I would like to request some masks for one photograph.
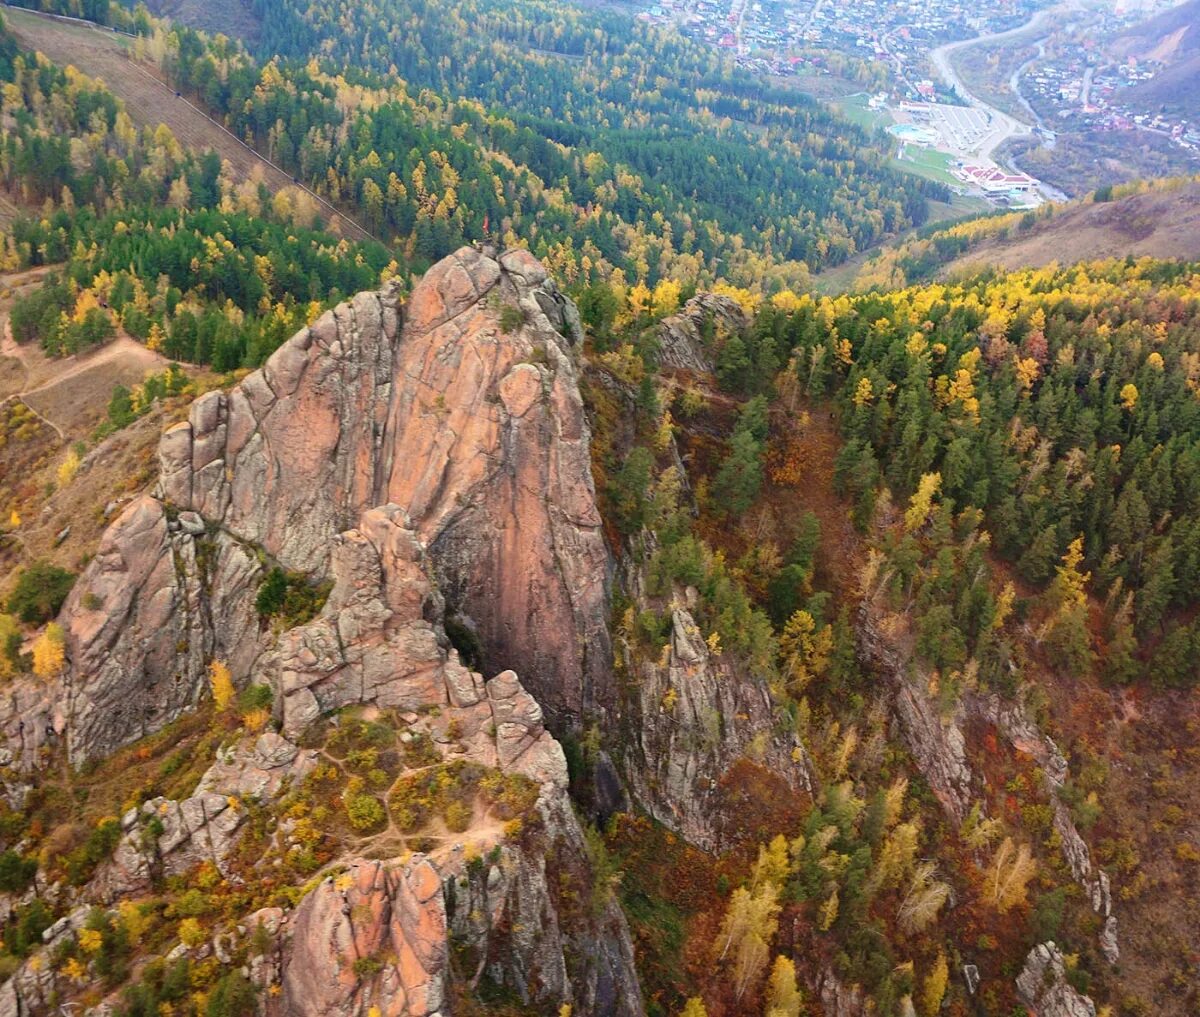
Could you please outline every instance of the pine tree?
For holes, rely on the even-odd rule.
[[[801,693],[812,679],[822,674],[828,666],[833,647],[833,628],[827,625],[819,629],[811,614],[805,610],[798,610],[793,614],[784,627],[779,639],[781,673],[789,689],[795,694]]]
[[[725,514],[735,516],[743,514],[751,507],[761,488],[763,476],[760,444],[748,430],[735,430],[731,443],[731,449],[713,481],[713,493],[718,504]]]
[[[1126,684],[1134,680],[1140,671],[1140,666],[1136,656],[1138,645],[1133,623],[1133,608],[1134,594],[1128,591],[1120,599],[1119,606],[1109,622],[1104,657],[1104,675],[1107,681],[1116,684]],[[1119,594],[1121,582],[1118,578],[1115,591]]]
[[[1047,594],[1047,600],[1053,612],[1043,630],[1043,637],[1055,663],[1078,675],[1086,672],[1092,665],[1091,635],[1088,626],[1088,607],[1085,589],[1091,572],[1082,572],[1079,567],[1084,557],[1082,536],[1071,542]]]

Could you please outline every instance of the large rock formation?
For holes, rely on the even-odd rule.
[[[262,920],[275,945],[254,967],[251,978],[265,991],[266,1013],[283,1017],[317,1017],[367,1013],[373,1006],[389,1017],[426,1017],[451,1012],[454,989],[477,988],[482,979],[540,1012],[555,1013],[567,1002],[574,1013],[634,1017],[643,1013],[628,933],[621,911],[612,900],[580,901],[578,892],[590,878],[583,841],[565,795],[550,793],[538,801],[539,829],[533,842],[500,844],[484,864],[468,862],[460,851],[437,860],[418,855],[404,862],[352,861],[344,873],[325,879],[290,916],[279,912],[251,916],[242,927],[251,930]]]
[[[731,297],[709,293],[699,293],[686,302],[679,312],[664,319],[659,323],[660,362],[664,367],[706,373],[713,371],[713,339],[738,333],[749,325],[749,318],[738,304]],[[705,337],[711,331],[710,338]]]
[[[267,804],[313,769],[316,754],[295,744],[319,718],[351,703],[392,710],[441,756],[531,779],[540,787],[536,808],[521,818],[519,837],[497,822],[431,854],[381,860],[349,857],[291,913],[258,914],[242,930],[265,919],[276,946],[252,967],[268,1013],[321,1017],[367,1013],[427,1017],[446,1012],[453,992],[487,978],[538,1011],[640,1017],[642,1006],[628,930],[607,886],[596,886],[585,841],[569,802],[564,752],[544,726],[543,711],[568,726],[612,702],[607,617],[608,560],[592,489],[589,438],[571,356],[580,336],[577,315],[534,258],[519,250],[498,256],[465,248],[430,270],[404,306],[393,289],[356,296],[289,340],[261,368],[228,392],[207,393],[160,441],[160,486],[130,504],[110,528],[63,609],[69,667],[61,688],[14,691],[10,706],[26,715],[0,718],[12,770],[34,767],[51,739],[64,732],[73,763],[94,759],[169,723],[205,695],[209,662],[223,659],[237,681],[271,685],[279,730],[225,748],[188,799],[147,801],[123,816],[123,839],[79,898],[104,903],[147,889],[155,875],[177,875],[211,861],[230,881],[242,878],[226,862],[244,827],[243,798]],[[284,631],[260,618],[255,603],[263,576],[273,565],[330,585],[315,618]],[[31,960],[0,995],[0,1016],[40,1010],[55,989]],[[448,611],[461,631],[473,631],[490,681],[461,661],[445,632]],[[451,938],[476,966],[464,979],[454,963]],[[238,931],[225,930],[212,943],[219,958]],[[486,865],[464,847],[488,850]],[[529,692],[509,666],[521,667]]]
[[[875,667],[888,683],[890,694],[889,705],[899,724],[900,732],[918,767],[945,811],[958,823],[964,820],[977,796],[972,772],[966,757],[966,742],[962,730],[963,710],[959,703],[950,715],[944,715],[930,694],[913,659],[912,641],[897,629],[885,632],[890,620],[868,602],[860,612],[858,633],[860,649],[865,660]]]
[[[238,680],[247,677],[274,640],[254,611],[254,598],[268,563],[318,579],[333,575],[337,535],[356,527],[364,510],[392,502],[404,510],[417,539],[431,550],[439,583],[461,627],[475,630],[488,672],[516,666],[551,718],[567,725],[611,702],[606,597],[609,566],[591,482],[588,432],[571,356],[579,337],[577,316],[535,259],[520,250],[496,256],[466,248],[431,269],[402,306],[394,290],[358,295],[289,340],[258,370],[230,391],[208,393],[160,441],[160,489],[128,506],[106,534],[96,557],[77,584],[64,610],[70,670],[66,724],[74,761],[104,754],[161,726],[193,705],[203,690],[206,662],[223,658]]]

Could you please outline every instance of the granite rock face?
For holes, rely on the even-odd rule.
[[[559,294],[540,263],[523,251],[509,251],[494,260],[467,249],[435,266],[417,287],[407,305],[394,395],[383,438],[388,455],[379,502],[390,501],[407,509],[416,533],[429,549],[449,607],[477,631],[487,673],[513,668],[553,721],[565,721],[603,710],[612,700],[607,601],[609,562],[591,480],[590,433],[579,391],[571,347],[582,339],[574,307]],[[506,335],[500,327],[498,315],[523,322]]]
[[[961,705],[949,716],[943,716],[934,700],[912,666],[912,656],[903,642],[881,631],[887,620],[878,616],[868,603],[859,614],[860,649],[864,657],[889,684],[891,710],[898,723],[901,734],[918,767],[946,812],[959,824],[964,820],[977,796],[973,784],[974,777],[967,759]]]
[[[592,488],[588,431],[572,358],[581,337],[577,313],[530,254],[463,249],[430,270],[403,305],[394,289],[356,296],[290,339],[256,372],[228,391],[207,393],[161,438],[159,488],[125,506],[63,607],[68,667],[59,683],[14,690],[0,720],[12,772],[33,768],[60,738],[77,766],[160,729],[207,696],[209,662],[223,659],[237,684],[269,684],[279,731],[250,736],[222,750],[188,798],[147,800],[122,817],[122,839],[78,899],[106,905],[209,862],[233,882],[245,876],[231,864],[250,800],[265,803],[282,795],[317,764],[317,753],[298,745],[317,719],[350,704],[392,710],[442,756],[530,778],[540,787],[535,815],[522,817],[522,834],[496,823],[463,835],[489,852],[487,865],[473,864],[461,842],[424,856],[345,859],[292,910],[258,912],[198,949],[228,958],[238,937],[261,923],[274,944],[248,969],[269,1014],[432,1016],[446,1013],[463,982],[451,956],[451,939],[481,966],[465,978],[468,990],[484,978],[512,989],[535,1011],[638,1017],[644,1012],[628,929],[608,887],[597,886],[586,843],[567,796],[566,758],[546,722],[572,726],[613,703],[608,618],[609,559]],[[290,629],[259,618],[255,600],[266,570],[276,566],[329,585],[316,616]],[[42,1011],[58,976],[27,962],[0,994],[0,1017]],[[459,632],[473,632],[488,680],[462,660],[446,634],[448,614]]]
[[[621,911],[612,900],[605,900],[592,912],[580,912],[576,892],[590,877],[584,840],[563,789],[550,785],[538,801],[538,832],[534,838],[500,842],[484,864],[470,864],[458,851],[436,857],[418,855],[404,861],[353,860],[342,874],[325,879],[291,915],[257,913],[242,925],[250,930],[261,921],[275,943],[251,975],[257,986],[279,990],[265,994],[266,1013],[302,1017],[363,1014],[375,1007],[389,1017],[432,1017],[451,1014],[455,987],[474,989],[482,979],[513,994],[535,1012],[556,1013],[567,1003],[575,1013],[616,1017],[639,1017],[643,1013],[629,934]]]
[[[265,562],[319,580],[333,577],[355,555],[346,542],[371,542],[359,521],[372,508],[394,503],[406,514],[405,525],[431,554],[436,581],[460,627],[475,632],[489,674],[515,666],[550,718],[568,726],[612,703],[607,611],[609,563],[591,481],[588,428],[576,380],[574,349],[581,337],[577,314],[536,260],[521,250],[501,254],[464,248],[431,269],[403,305],[394,289],[357,295],[290,339],[258,370],[228,392],[208,392],[161,439],[159,490],[132,502],[113,523],[64,607],[69,673],[64,681],[65,725],[71,758],[77,763],[106,753],[159,728],[195,705],[204,690],[207,661],[222,658],[241,683],[268,651],[284,653],[253,609]],[[344,661],[368,683],[378,679],[379,659],[365,648],[361,659]]]
[[[735,334],[749,325],[749,319],[740,306],[730,297],[709,293],[700,293],[687,301],[679,312],[666,318],[659,324],[660,360],[664,367],[707,373],[713,370],[710,348],[704,337],[705,330],[711,328],[714,334]]]
[[[1096,1006],[1090,998],[1077,992],[1066,980],[1066,970],[1063,955],[1054,942],[1047,942],[1034,947],[1027,956],[1025,965],[1016,982],[1019,998],[1039,1017],[1096,1017]]]
[[[747,761],[778,777],[785,792],[808,797],[813,792],[813,779],[805,749],[794,733],[782,733],[774,717],[768,685],[730,657],[712,653],[688,606],[696,591],[679,590],[672,597],[669,642],[661,660],[644,660],[629,647],[619,647],[629,665],[637,670],[631,700],[623,718],[628,734],[622,771],[631,795],[643,809],[693,844],[707,850],[721,850],[723,817],[722,784],[737,764]],[[640,573],[630,576],[629,587],[638,605],[649,605]]]
[[[995,725],[1016,749],[1036,760],[1044,776],[1044,781],[1053,809],[1053,828],[1058,835],[1061,853],[1073,877],[1083,890],[1092,909],[1102,922],[1099,940],[1101,951],[1110,964],[1116,964],[1120,958],[1117,917],[1114,913],[1108,874],[1093,862],[1089,848],[1076,827],[1070,809],[1061,794],[1069,773],[1067,760],[1053,740],[1039,731],[1022,704],[1003,703],[997,695],[974,698],[974,711]]]
[[[326,880],[303,900],[295,913],[282,976],[281,1012],[299,1016],[366,1012],[359,997],[369,990],[370,983],[361,977],[362,961],[373,961],[381,965],[371,1003],[389,1017],[429,1017],[442,1009],[447,993],[448,943],[441,877],[430,863],[423,859],[392,868],[379,861],[356,861],[344,875]]]

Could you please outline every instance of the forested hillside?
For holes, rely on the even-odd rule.
[[[925,220],[927,197],[945,197],[944,188],[886,167],[887,149],[801,95],[773,90],[726,67],[708,50],[616,15],[562,8],[551,33],[545,11],[532,4],[503,17],[469,6],[373,9],[353,4],[325,8],[266,5],[260,53],[287,59],[264,65],[183,29],[147,48],[183,88],[198,95],[237,131],[333,201],[362,209],[374,228],[422,266],[489,230],[528,241],[535,252],[570,275],[622,270],[628,279],[721,274],[746,285],[800,284],[807,269],[839,262],[886,235]],[[103,17],[136,32],[151,32],[149,20],[115,7]],[[341,25],[325,45],[312,41],[336,23]],[[354,54],[329,44],[357,38]]]
[[[280,168],[276,187],[155,125],[136,126],[114,86],[29,52],[0,21],[0,187],[25,212],[3,231],[0,257],[0,611],[0,1017],[401,1017],[1191,1017],[1198,1008],[1194,927],[1200,884],[1200,270],[1185,225],[1196,182],[1146,183],[1074,205],[913,231],[863,264],[856,294],[816,295],[810,274],[916,225],[939,188],[887,168],[887,148],[818,106],[728,67],[709,51],[610,11],[537,0],[255,0],[255,51],[105,0],[29,0],[130,33],[110,52],[214,117]],[[1140,217],[1174,208],[1180,221],[1150,231],[1171,249],[1139,257]],[[104,365],[132,349],[150,374],[115,385]],[[380,239],[348,240],[305,185]]]
[[[51,354],[72,353],[110,337],[116,324],[154,349],[179,359],[230,369],[259,362],[300,325],[330,303],[377,282],[390,257],[379,245],[354,244],[310,227],[316,216],[299,192],[272,197],[261,184],[233,179],[214,154],[186,152],[165,127],[138,132],[118,101],[101,84],[20,50],[0,23],[0,78],[4,83],[0,113],[11,126],[3,138],[0,181],[27,206],[43,206],[43,215],[17,221],[4,239],[3,271],[41,265],[61,265],[61,276],[51,276],[44,288],[19,301],[12,314],[13,335],[18,343],[37,341]]]

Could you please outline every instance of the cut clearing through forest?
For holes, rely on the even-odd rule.
[[[63,20],[4,5],[3,18],[23,46],[62,66],[71,65],[88,76],[99,79],[123,102],[131,119],[140,127],[166,125],[181,145],[194,152],[213,150],[229,163],[238,179],[260,179],[273,193],[290,186],[304,190],[320,205],[332,231],[356,240],[374,239],[368,232],[251,148],[163,81],[154,67],[132,59],[132,38],[84,22]]]
[[[60,441],[85,437],[102,416],[116,384],[129,386],[140,383],[148,373],[164,370],[169,363],[167,358],[147,348],[123,332],[102,346],[62,359],[48,357],[34,344],[20,346],[13,339],[7,320],[12,300],[39,285],[52,265],[0,277],[0,406],[14,399],[21,401],[58,434]]]

